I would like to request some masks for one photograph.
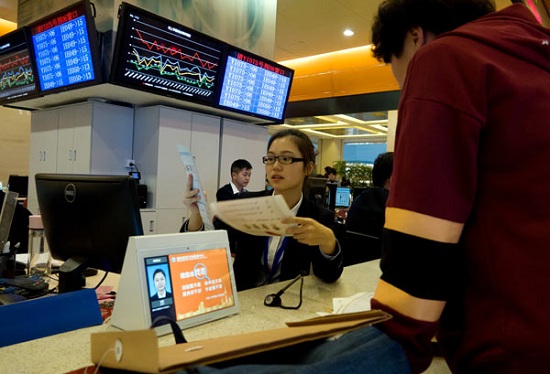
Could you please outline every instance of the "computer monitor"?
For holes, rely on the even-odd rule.
[[[312,202],[318,205],[322,206],[326,206],[326,197],[327,179],[319,177],[308,177],[306,181],[305,196]]]
[[[8,181],[8,188],[10,191],[17,192],[21,198],[26,197],[27,197],[28,191],[28,176],[10,175]]]
[[[6,105],[14,102],[37,97],[40,93],[39,89],[36,69],[33,63],[33,52],[31,44],[30,31],[28,28],[24,27],[4,35],[0,36],[0,105]]]
[[[223,66],[224,71],[217,103],[219,107],[244,114],[250,115],[279,123],[283,121],[293,78],[294,70],[244,50],[229,45]]]
[[[335,204],[334,204],[336,208],[348,208],[351,204],[351,188],[349,187],[345,187],[339,186],[336,188],[335,197]]]
[[[41,94],[45,95],[98,84],[103,82],[101,71],[97,33],[95,26],[93,7],[89,0],[81,0],[69,6],[36,21],[29,25],[31,32],[32,42],[34,53],[34,63],[36,67]]]
[[[81,289],[85,284],[84,270],[89,267],[117,273],[121,272],[129,236],[143,235],[143,231],[138,202],[136,183],[130,176],[62,174],[50,174],[40,173],[35,175],[38,202],[48,244],[53,258],[66,262],[59,268],[59,293]]]
[[[211,106],[218,90],[221,68],[222,56],[225,44],[221,41],[128,3],[122,2],[119,9],[119,20],[114,51],[113,66],[110,79],[111,83],[155,94]]]

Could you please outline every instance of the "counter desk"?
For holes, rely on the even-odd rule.
[[[380,275],[379,262],[378,260],[346,267],[340,279],[332,284],[325,283],[313,276],[304,277],[302,306],[297,310],[293,310],[264,306],[264,299],[266,295],[277,292],[286,285],[289,281],[264,286],[244,291],[238,293],[241,309],[240,314],[184,330],[184,336],[189,342],[222,336],[285,327],[285,322],[317,317],[319,312],[332,313],[333,299],[350,297],[361,292],[373,292]],[[90,358],[90,337],[92,333],[116,330],[107,323],[73,331],[0,348],[0,373],[34,373],[53,374],[66,373],[92,364]],[[296,305],[299,300],[300,282],[295,282],[282,296],[283,304]],[[446,374],[450,372],[444,361],[437,357],[426,373],[433,374]],[[159,337],[159,346],[172,345],[174,341],[171,335]],[[107,283],[116,287],[118,279],[117,274],[108,274]],[[88,279],[87,286],[91,287],[101,278],[101,273],[97,276]]]

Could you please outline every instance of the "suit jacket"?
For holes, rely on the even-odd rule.
[[[218,219],[214,223],[216,229],[227,229],[232,251],[235,255],[234,270],[238,291],[256,287],[267,282],[265,269],[262,265],[262,257],[267,247],[268,237],[250,235],[233,229]],[[300,243],[289,236],[281,264],[281,270],[279,281],[292,279],[301,274],[309,274],[311,267],[315,276],[327,282],[334,282],[339,278],[343,270],[341,249],[334,258],[326,258],[321,252],[319,246],[311,246]],[[301,205],[296,216],[311,218],[334,230],[334,213],[329,210],[314,204],[304,197]],[[272,191],[261,191],[259,192],[246,192],[236,198],[258,197],[272,194]]]
[[[381,238],[382,231],[385,221],[385,214],[386,202],[388,198],[389,191],[381,187],[370,187],[354,199],[348,211],[346,219],[346,229],[349,230]]]
[[[172,293],[166,291],[166,293],[165,297],[161,298],[159,297],[158,293],[157,293],[150,298],[151,301],[157,301],[170,298],[172,297]]]
[[[216,200],[219,201],[235,199],[237,196],[233,191],[232,187],[230,183],[228,183],[219,189],[216,193]]]

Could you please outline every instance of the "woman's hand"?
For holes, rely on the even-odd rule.
[[[334,254],[336,250],[336,238],[332,230],[313,219],[301,217],[294,217],[290,218],[284,218],[280,223],[287,224],[296,224],[296,226],[289,227],[285,232],[290,235],[299,242],[305,244],[313,246],[318,245],[323,252],[328,255]]]
[[[184,190],[183,197],[183,203],[187,209],[189,222],[187,227],[188,231],[196,231],[200,230],[203,225],[202,219],[197,202],[200,200],[199,189],[192,189],[193,183],[193,175],[189,174],[187,177],[187,181],[186,186]]]

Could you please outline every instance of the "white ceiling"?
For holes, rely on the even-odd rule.
[[[274,60],[281,61],[335,51],[370,44],[370,26],[375,13],[382,0],[277,0],[276,32]],[[350,37],[343,36],[343,31],[348,28],[352,29],[356,33]]]
[[[276,32],[274,60],[281,61],[351,48],[370,44],[371,32],[370,33],[371,24],[378,7],[382,0],[277,0]],[[512,0],[494,0],[498,10],[512,4]],[[351,37],[346,37],[342,34],[345,28],[351,28],[356,34]]]

